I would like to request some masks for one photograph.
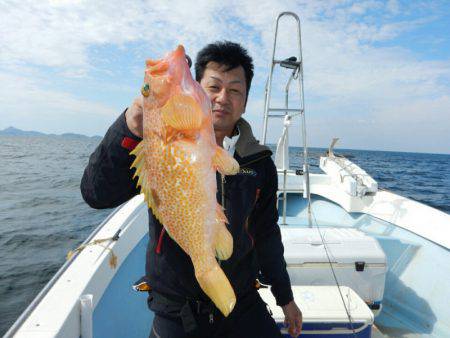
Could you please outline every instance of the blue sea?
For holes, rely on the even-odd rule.
[[[79,184],[90,154],[98,144],[98,139],[82,138],[65,138],[57,136],[26,137],[22,136],[0,136],[0,335],[4,334],[9,327],[62,265],[68,251],[78,246],[103,219],[109,214],[112,210],[93,210],[83,202],[79,189]],[[346,156],[364,169],[378,181],[380,187],[424,203],[450,214],[450,155],[337,149],[336,153]],[[312,172],[319,172],[318,159],[326,150],[313,147],[310,151]],[[294,149],[290,155],[294,167],[300,167],[300,149]]]

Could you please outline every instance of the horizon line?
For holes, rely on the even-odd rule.
[[[60,134],[50,133],[34,130],[25,130],[12,126],[10,126],[0,130],[0,136],[23,136],[21,135],[2,135],[1,133],[11,128],[22,132],[31,133],[39,133],[45,136],[62,136],[65,134],[72,134],[86,137],[87,138],[94,138],[98,137],[103,139],[104,135],[92,135],[91,136],[74,132],[65,132]],[[379,152],[406,153],[415,154],[443,155],[449,156],[450,152],[446,153],[440,152],[422,152],[418,151],[396,150],[376,149],[354,148],[346,148],[336,147],[333,149],[346,150],[366,151]],[[313,145],[315,146],[307,146],[308,149],[328,149],[328,146],[319,146]],[[304,148],[300,145],[290,145],[290,147],[299,148]],[[267,145],[276,147],[276,143],[267,143]]]

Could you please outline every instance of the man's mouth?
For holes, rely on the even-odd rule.
[[[228,114],[230,113],[226,110],[222,109],[213,109],[213,113],[219,116],[223,116]]]

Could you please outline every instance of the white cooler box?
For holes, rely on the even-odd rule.
[[[319,338],[333,337],[348,338],[370,338],[371,336],[374,317],[372,312],[358,295],[354,291],[347,287],[340,287],[341,292],[345,302],[345,308],[337,286],[294,286],[292,289],[296,303],[302,311],[303,319],[302,331],[301,336]],[[284,315],[282,309],[277,306],[274,298],[268,288],[258,290],[260,295],[269,306],[272,312],[272,316],[275,320],[280,328],[283,337],[291,337],[288,333],[288,329],[284,327]],[[351,320],[350,320],[347,312],[348,310]]]
[[[369,237],[359,230],[351,228],[340,228],[322,227],[320,231],[326,243],[327,248],[339,285],[351,287],[373,310],[380,310],[384,292],[386,271],[386,256],[375,238]],[[285,250],[284,254],[292,285],[336,285],[335,281],[319,231],[316,227],[312,228],[290,227],[281,227],[281,231]]]

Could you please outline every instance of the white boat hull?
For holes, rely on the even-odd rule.
[[[99,245],[89,246],[66,263],[54,278],[5,336],[29,338],[36,337],[80,337],[81,331],[90,329],[81,320],[81,295],[92,295],[92,337],[148,337],[153,315],[146,307],[146,293],[133,291],[131,285],[144,274],[145,251],[148,240],[148,212],[141,196],[137,196],[123,206],[89,238],[89,242],[99,239],[112,237],[120,229],[119,240],[103,243],[118,256],[117,268],[111,268],[109,264],[110,251]],[[349,213],[339,205],[321,196],[313,195],[312,206],[315,221],[321,226],[332,226],[356,228],[375,238],[386,254],[388,268],[382,311],[374,323],[388,337],[423,337],[450,337],[450,311],[446,300],[450,298],[450,290],[446,281],[450,280],[449,250],[400,226],[363,213]],[[287,227],[309,227],[305,201],[300,192],[287,194]],[[402,208],[405,204],[392,204],[388,208]],[[447,240],[446,235],[441,235],[442,243]],[[397,199],[406,200],[398,195]],[[432,229],[431,221],[428,226]],[[417,202],[406,201],[413,204]]]

